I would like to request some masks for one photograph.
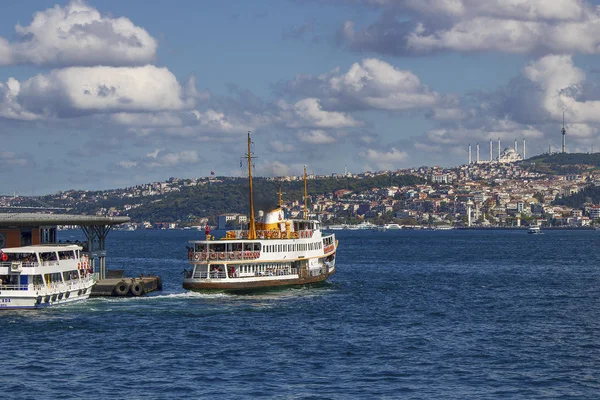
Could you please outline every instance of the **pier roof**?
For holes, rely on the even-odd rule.
[[[78,225],[82,226],[101,225],[117,225],[130,221],[130,218],[125,216],[111,217],[88,215],[51,214],[29,213],[0,213],[0,226],[28,226],[51,225]]]

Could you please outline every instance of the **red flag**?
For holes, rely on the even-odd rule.
[[[215,175],[215,172],[213,171],[209,172],[212,174],[210,175]]]

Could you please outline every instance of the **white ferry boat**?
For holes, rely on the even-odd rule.
[[[86,300],[89,296],[96,279],[91,264],[86,256],[82,254],[82,247],[75,245],[60,245],[52,244],[5,248],[0,250],[0,309],[17,309],[38,308]]]
[[[529,227],[528,232],[530,234],[540,234],[541,232],[540,226],[538,225],[533,225]]]
[[[335,234],[323,234],[319,221],[307,219],[306,197],[306,168],[304,172],[304,217],[300,219],[286,219],[280,196],[279,207],[264,214],[262,221],[255,221],[252,190],[252,159],[250,134],[248,134],[248,167],[250,195],[250,220],[247,230],[228,231],[223,239],[215,240],[207,228],[205,240],[190,241],[188,256],[192,269],[184,272],[183,288],[195,291],[219,290],[228,292],[245,291],[323,282],[335,272],[335,260],[337,245]]]

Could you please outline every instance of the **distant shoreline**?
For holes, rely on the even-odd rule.
[[[458,227],[453,229],[462,230],[519,230],[526,231],[530,228],[527,226],[523,227]],[[542,227],[542,230],[595,230],[595,228],[591,227]]]

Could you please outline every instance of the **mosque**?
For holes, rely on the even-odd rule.
[[[515,138],[515,143],[513,148],[509,147],[505,148],[503,152],[500,151],[501,147],[500,138],[498,138],[498,153],[497,158],[493,159],[493,143],[490,138],[489,151],[489,160],[480,160],[479,144],[477,142],[476,149],[476,158],[475,163],[479,164],[482,163],[490,163],[494,162],[503,163],[513,163],[519,161],[525,160],[526,143],[524,138],[523,141],[523,155],[519,154],[517,146],[517,141]],[[469,143],[468,150],[468,162],[469,164],[473,163],[471,151],[471,146]]]

